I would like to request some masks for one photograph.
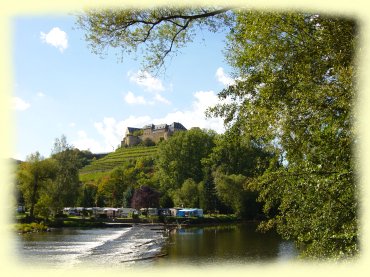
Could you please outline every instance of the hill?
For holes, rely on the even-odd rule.
[[[93,161],[89,164],[84,167],[80,170],[80,174],[84,175],[83,174],[99,172],[104,172],[112,170],[115,167],[120,166],[126,161],[132,159],[136,159],[140,157],[150,157],[154,156],[157,152],[157,146],[146,147],[142,146],[136,146],[138,147],[120,148],[113,152],[112,152],[101,158]]]

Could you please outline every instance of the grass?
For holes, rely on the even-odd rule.
[[[42,232],[47,231],[48,227],[44,223],[40,222],[42,223],[31,222],[33,223],[18,223],[14,225],[14,229],[19,233],[25,233],[38,232]]]
[[[80,171],[80,177],[83,181],[84,175],[89,174],[95,174],[99,175],[99,173],[105,172],[109,171],[118,166],[122,166],[127,161],[136,159],[142,157],[152,157],[156,155],[157,151],[157,146],[147,147],[142,147],[138,146],[136,147],[124,148],[120,148],[115,151],[110,153],[102,158],[94,161],[90,164],[84,167]],[[96,175],[90,175],[87,179],[91,178],[95,179]]]

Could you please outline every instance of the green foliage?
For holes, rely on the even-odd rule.
[[[80,187],[78,195],[77,206],[82,207],[90,207],[97,206],[96,200],[97,190],[98,190],[97,185],[93,182],[83,182],[81,179],[82,184]]]
[[[36,203],[39,201],[41,193],[46,188],[47,184],[49,184],[51,180],[55,178],[56,170],[57,165],[55,160],[51,159],[45,159],[37,152],[28,156],[26,162],[20,164],[17,174],[17,180],[24,199],[26,207],[30,210],[30,218],[33,219],[34,217],[34,211]]]
[[[134,192],[134,188],[133,190],[132,186],[130,186],[123,192],[123,196],[122,205],[123,207],[127,207],[130,208],[131,206],[132,197]]]
[[[78,18],[77,25],[87,33],[85,37],[91,48],[93,53],[102,55],[107,47],[118,48],[127,53],[131,53],[138,50],[144,54],[141,55],[145,69],[158,69],[164,65],[164,61],[167,56],[174,54],[182,47],[193,40],[196,28],[205,28],[212,32],[218,31],[231,24],[233,18],[233,14],[228,12],[229,8],[201,8],[195,7],[191,8],[167,7],[161,7],[145,10],[135,9],[119,9],[89,10],[82,14]]]
[[[219,198],[227,205],[232,208],[233,212],[239,216],[242,216],[246,208],[243,202],[246,193],[243,186],[246,180],[246,177],[240,174],[238,175],[233,174],[231,175],[225,175],[219,171],[215,171],[214,174],[214,180],[215,184],[216,192]]]
[[[110,153],[102,158],[93,161],[88,165],[82,168],[80,172],[81,179],[84,179],[84,175],[88,173],[88,175],[100,172],[108,172],[116,167],[123,166],[127,165],[131,161],[135,161],[139,158],[146,157],[150,158],[155,156],[157,152],[157,146],[148,147],[136,146],[138,147],[122,148],[117,149],[115,152]]]
[[[133,132],[132,135],[135,136],[139,136],[143,135],[143,130],[137,130]]]
[[[181,187],[177,190],[174,193],[173,197],[175,206],[180,207],[186,207],[190,208],[192,207],[194,208],[199,207],[199,195],[198,186],[193,179],[189,178],[190,179],[185,180]]]
[[[154,141],[149,138],[145,138],[143,142],[139,143],[146,147],[154,146],[156,145]]]
[[[51,214],[51,210],[50,208],[52,205],[52,200],[50,196],[45,193],[43,193],[38,201],[35,206],[35,214],[36,216],[44,219],[48,219],[49,218]]]
[[[219,170],[226,174],[242,174],[249,177],[257,176],[263,173],[268,166],[273,154],[268,152],[263,145],[259,144],[258,140],[254,139],[244,134],[237,128],[232,128],[222,135],[217,136],[215,140],[215,146],[212,150],[211,154],[205,159],[202,162],[204,166],[209,166],[214,171]]]
[[[42,222],[39,223],[34,222],[25,224],[24,223],[20,224],[15,224],[15,226],[14,227],[17,232],[23,233],[38,232],[45,231],[49,228]]]
[[[48,194],[51,198],[52,208],[53,214],[56,215],[59,211],[65,207],[70,207],[76,204],[80,184],[79,179],[79,162],[80,162],[78,154],[73,148],[72,146],[67,143],[66,137],[62,135],[60,139],[58,137],[55,141],[54,146],[52,153],[52,157],[57,163],[56,173],[56,177],[54,181],[48,187]]]
[[[259,191],[259,200],[264,203],[264,210],[273,217],[263,226],[269,228],[275,226],[280,234],[305,245],[303,255],[321,258],[340,258],[354,255],[358,251],[357,232],[357,212],[356,185],[354,177],[355,162],[352,151],[356,141],[353,127],[354,115],[352,111],[355,91],[355,81],[356,73],[354,61],[355,47],[358,43],[356,22],[345,18],[334,18],[321,15],[294,13],[274,13],[239,11],[236,24],[229,36],[227,58],[235,70],[236,83],[222,91],[218,96],[222,99],[228,98],[234,100],[208,110],[211,114],[223,117],[228,125],[254,137],[276,154],[279,158],[263,176],[250,183],[250,188]]]
[[[144,185],[153,187],[154,188],[158,187],[158,182],[154,173],[154,160],[149,156],[142,156],[135,159],[125,160],[118,166],[109,171],[96,171],[92,173],[88,173],[80,174],[83,188],[84,196],[80,195],[80,201],[84,202],[93,203],[98,206],[105,206],[118,207],[122,206],[126,207],[130,207],[134,189]],[[94,166],[98,168],[98,164]]]
[[[101,158],[105,156],[105,154],[94,154],[90,152],[92,151],[86,150],[82,150],[82,151],[76,148],[74,148],[73,151],[76,152],[77,158],[78,156],[78,165],[79,169],[91,163],[91,162]]]
[[[157,174],[158,172],[161,190],[170,193],[180,188],[186,179],[192,178],[195,182],[199,182],[203,180],[203,176],[201,160],[208,156],[214,144],[213,142],[215,133],[210,131],[202,130],[198,128],[194,128],[186,132],[177,132],[168,140],[158,146],[158,155],[156,160]]]
[[[257,194],[251,191],[245,187],[247,180],[261,175],[267,169],[270,162],[273,157],[272,153],[268,152],[257,140],[242,134],[238,128],[229,129],[224,135],[215,136],[215,146],[208,157],[202,160],[203,172],[209,176],[205,178],[205,183],[201,185],[201,189],[208,191],[202,194],[201,201],[206,206],[212,203],[212,199],[206,199],[211,195],[215,198],[221,200],[216,206],[224,212],[229,212],[219,204],[223,204],[233,212],[244,218],[253,219],[259,218],[261,213],[261,208],[256,202]],[[237,196],[232,196],[237,193]]]
[[[159,203],[160,207],[165,208],[170,208],[174,207],[174,203],[172,199],[168,194],[164,193],[162,193],[161,197],[160,195]]]

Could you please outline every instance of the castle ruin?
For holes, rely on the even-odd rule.
[[[187,130],[182,124],[174,121],[171,125],[163,124],[157,125],[151,124],[147,125],[142,128],[127,127],[125,134],[125,136],[121,142],[121,147],[133,146],[137,145],[142,142],[149,140],[155,143],[157,143],[163,140],[167,140],[172,134],[178,131],[185,131]]]

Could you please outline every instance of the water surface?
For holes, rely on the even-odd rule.
[[[276,233],[270,232],[263,234],[256,231],[257,224],[240,224],[203,227],[199,228],[195,227],[183,229],[179,229],[170,236],[168,242],[164,247],[165,251],[169,254],[167,258],[158,261],[162,264],[169,264],[173,265],[179,263],[189,265],[209,265],[233,263],[246,264],[256,262],[268,262],[285,261],[293,259],[297,256],[297,252],[292,242],[282,240]]]
[[[137,225],[130,228],[98,228],[94,229],[72,228],[65,228],[57,229],[47,233],[34,233],[17,236],[17,242],[20,262],[29,265],[36,265],[63,268],[79,266],[116,267],[120,268],[129,267],[150,267],[173,266],[183,264],[194,266],[206,265],[217,265],[231,263],[246,264],[256,262],[267,262],[284,261],[292,259],[298,254],[292,242],[283,241],[276,233],[261,234],[255,231],[256,224],[234,224],[209,227],[194,227],[182,229],[175,229],[170,232],[163,232],[160,226],[150,226]],[[155,258],[158,254],[161,258]]]

